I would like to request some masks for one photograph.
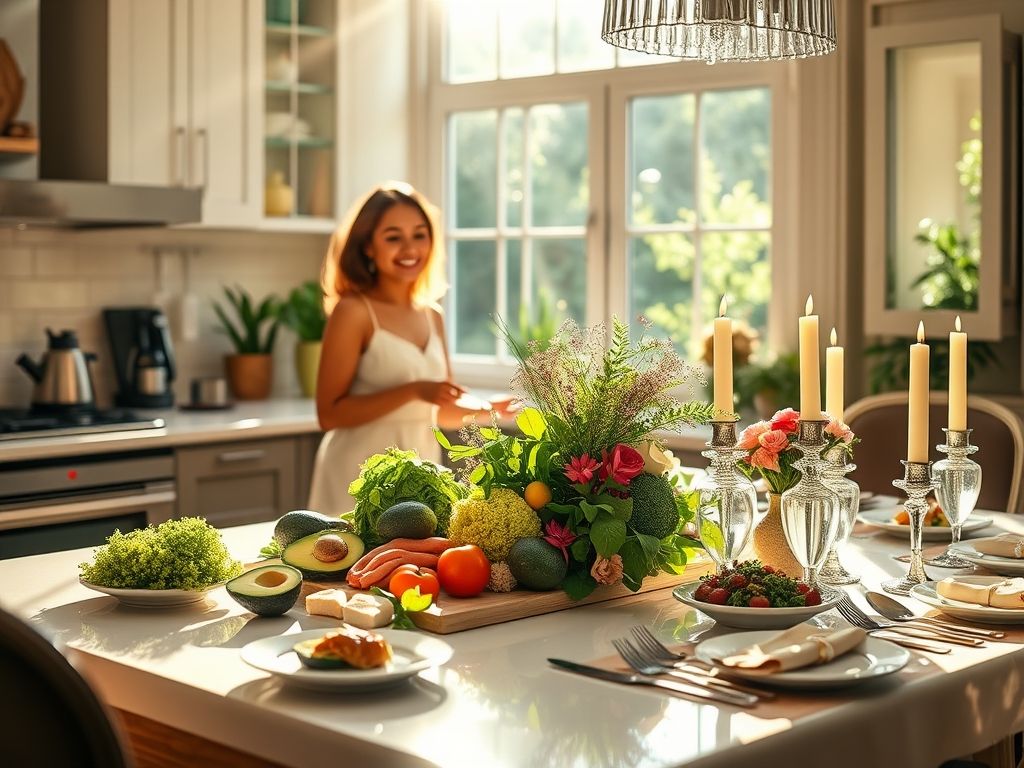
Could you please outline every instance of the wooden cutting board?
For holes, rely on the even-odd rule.
[[[561,590],[542,592],[518,590],[508,593],[485,592],[474,598],[454,598],[443,593],[427,611],[410,614],[418,628],[440,634],[448,634],[586,605],[677,586],[695,581],[701,576],[713,570],[713,563],[708,557],[701,555],[694,559],[681,575],[660,574],[646,579],[637,594],[622,586],[600,587],[584,600],[573,601]],[[302,597],[322,589],[343,588],[351,595],[362,591],[350,587],[342,581],[317,581],[307,580],[303,582]]]

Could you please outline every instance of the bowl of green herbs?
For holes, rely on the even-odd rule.
[[[125,605],[148,607],[183,605],[203,600],[208,592],[242,572],[241,562],[231,558],[218,531],[201,518],[185,517],[125,533],[116,530],[96,552],[92,561],[80,563],[80,582],[88,588],[114,596]]]

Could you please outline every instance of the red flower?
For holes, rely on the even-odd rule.
[[[786,408],[775,413],[770,423],[771,430],[780,430],[786,433],[794,433],[798,431],[798,423],[800,416],[798,412],[791,408]]]
[[[570,482],[586,484],[592,480],[594,472],[600,466],[598,462],[587,454],[578,457],[572,458],[568,464],[564,465],[564,474]]]
[[[553,546],[560,549],[566,561],[569,559],[567,548],[576,540],[577,536],[570,531],[568,526],[564,526],[558,523],[555,519],[550,519],[546,525],[544,539]]]
[[[631,480],[642,472],[644,467],[644,460],[642,455],[633,448],[623,444],[617,444],[609,455],[604,451],[602,457],[604,462],[600,471],[600,476],[603,481],[611,480],[621,485],[628,485]]]

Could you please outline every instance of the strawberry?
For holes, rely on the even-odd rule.
[[[715,587],[706,582],[698,586],[694,593],[694,599],[703,602],[708,602],[711,593]]]
[[[755,595],[749,599],[748,606],[754,608],[770,608],[770,601],[766,596],[760,595]]]
[[[727,583],[728,587],[734,590],[741,589],[747,585],[747,579],[742,573],[734,573],[729,579]]]
[[[708,598],[707,602],[718,605],[724,605],[728,599],[730,594],[729,591],[720,587],[712,590]]]
[[[806,584],[802,582],[798,582],[796,586],[796,590],[801,594],[805,595],[809,592],[811,588]]]
[[[809,588],[804,592],[805,605],[810,606],[816,606],[821,604],[822,600],[820,592],[817,589]]]

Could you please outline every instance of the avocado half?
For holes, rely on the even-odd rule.
[[[294,541],[283,549],[281,558],[284,563],[298,569],[305,578],[340,579],[364,554],[365,546],[362,540],[354,533],[338,530],[324,530]]]
[[[293,648],[302,664],[313,669],[334,669],[351,667],[341,657],[327,652],[316,653],[315,648],[322,642],[323,638],[314,638],[296,643]]]
[[[293,607],[299,596],[302,584],[302,575],[297,569],[287,565],[267,565],[254,568],[227,582],[225,587],[229,595],[245,609],[260,616],[270,617],[282,615]]]
[[[282,549],[301,538],[330,529],[352,531],[351,524],[337,517],[332,517],[310,510],[293,510],[284,514],[275,524],[273,536]]]

